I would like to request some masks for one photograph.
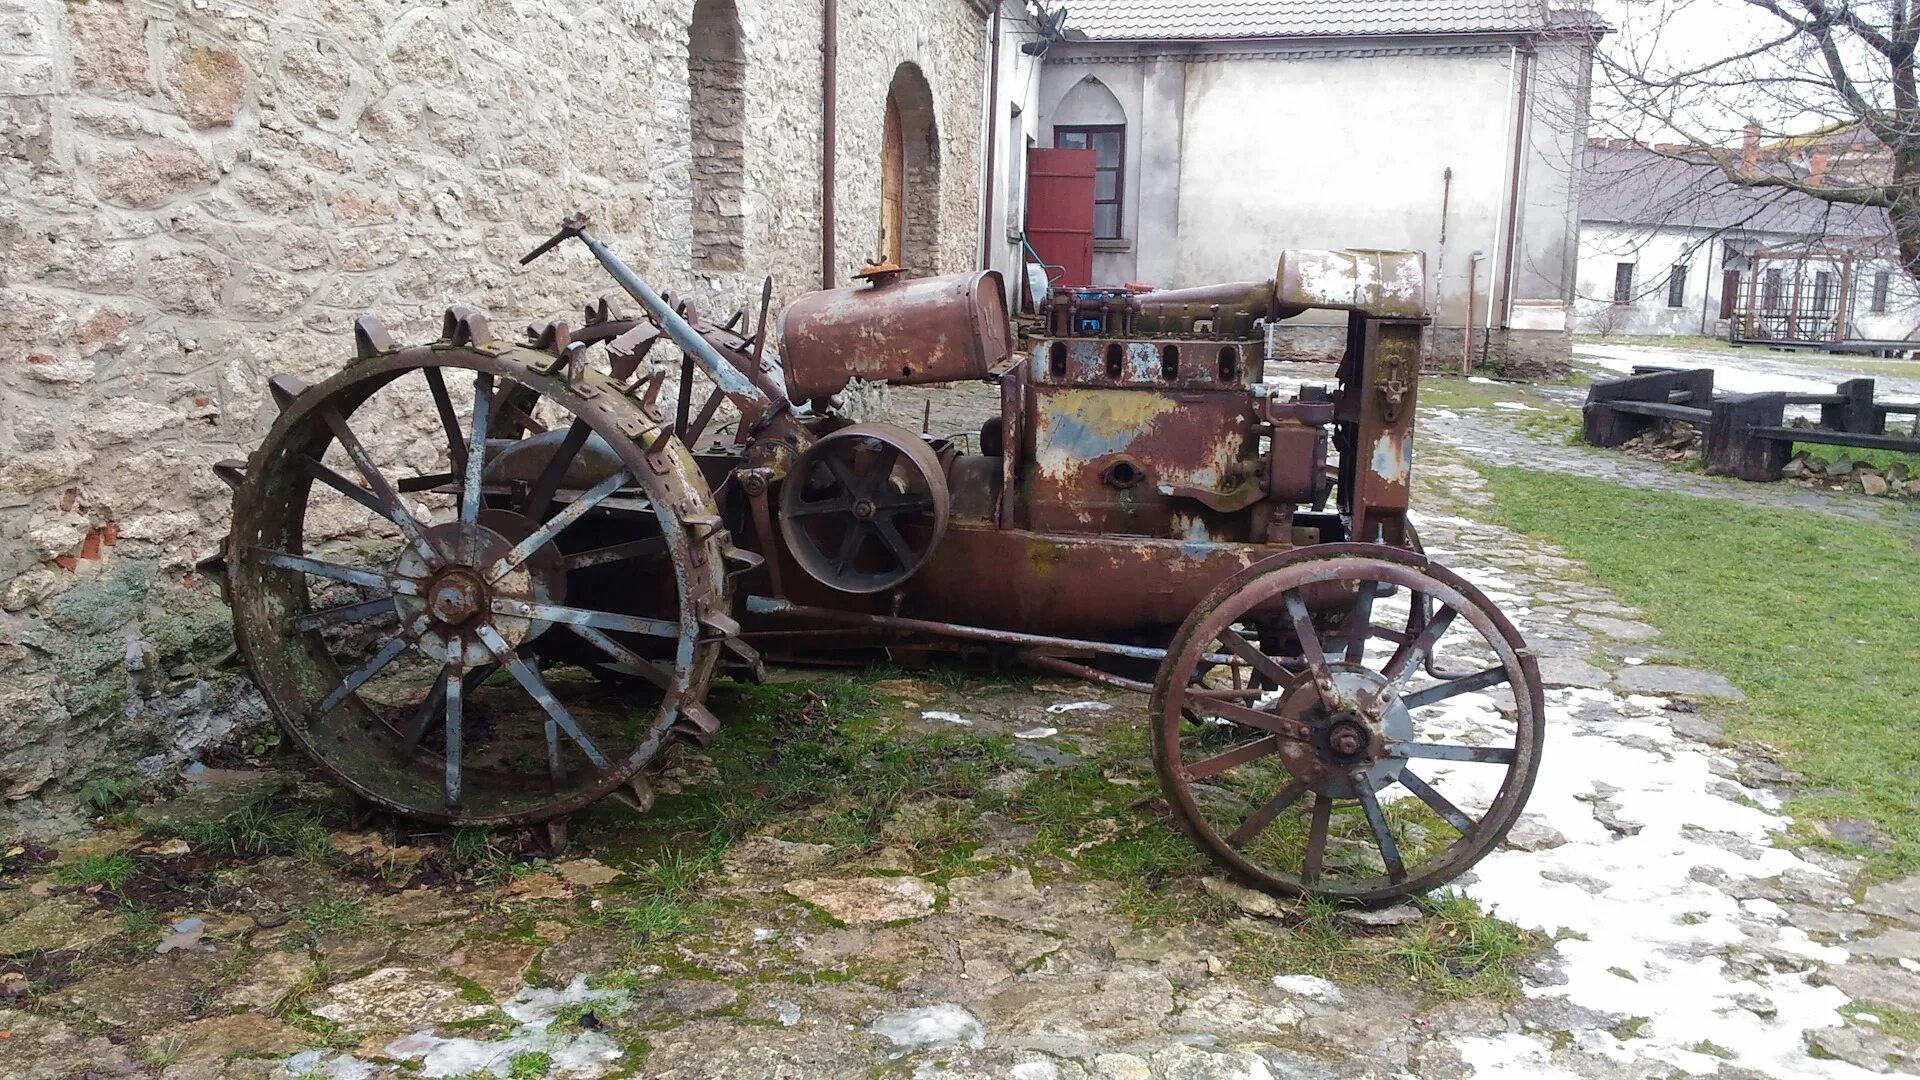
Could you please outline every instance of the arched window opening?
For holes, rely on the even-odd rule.
[[[744,263],[744,89],[745,67],[738,14],[733,0],[696,0],[688,40],[688,72],[691,163],[690,188],[692,211],[692,262],[695,273],[725,273],[739,270]]]
[[[1102,81],[1090,74],[1070,89],[1054,112],[1052,133],[1054,147],[1058,149],[1085,149],[1096,151],[1095,176],[1094,236],[1099,239],[1122,239],[1124,223],[1126,117],[1120,102]]]
[[[932,275],[938,268],[940,149],[930,87],[920,69],[910,62],[897,67],[887,94],[882,141],[879,255],[898,263],[914,276]]]

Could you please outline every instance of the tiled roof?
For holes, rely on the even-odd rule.
[[[1647,148],[1588,148],[1579,216],[1583,221],[1857,238],[1875,238],[1891,235],[1887,212],[1879,208],[1828,202],[1789,189],[1744,187],[1731,182],[1715,164],[1679,160]]]
[[[1053,6],[1067,8],[1066,31],[1079,31],[1089,40],[1136,40],[1370,36],[1532,31],[1584,22],[1575,0],[1054,0]]]

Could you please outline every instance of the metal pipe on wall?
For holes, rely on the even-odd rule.
[[[836,259],[837,111],[837,0],[823,0],[822,77],[821,206],[821,289],[831,289],[836,283]]]
[[[987,118],[983,190],[982,240],[979,269],[993,269],[993,262],[995,189],[998,179],[996,172],[996,137],[1000,119],[999,87],[1001,60],[1001,28],[1002,6],[1000,0],[995,0],[990,26],[989,73],[986,114]]]
[[[1484,362],[1491,342],[1492,304],[1497,299],[1500,306],[1499,326],[1509,327],[1511,322],[1511,305],[1513,282],[1513,265],[1518,232],[1517,221],[1521,183],[1524,174],[1523,161],[1529,85],[1532,72],[1533,46],[1529,44],[1515,49],[1515,107],[1510,165],[1510,180],[1505,216],[1499,280],[1489,297],[1488,331],[1483,342],[1482,357]]]

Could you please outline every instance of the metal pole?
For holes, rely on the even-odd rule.
[[[837,0],[823,0],[822,73],[822,113],[821,174],[822,196],[821,289],[832,289],[836,282],[836,235],[837,225],[836,202],[837,170]]]
[[[597,238],[583,230],[577,234],[606,270],[630,295],[634,297],[683,352],[695,359],[719,388],[728,393],[741,396],[756,404],[764,406],[770,404],[770,396],[722,357],[700,334]]]
[[[1108,642],[1022,633],[933,621],[849,611],[796,604],[783,599],[752,595],[746,598],[745,611],[750,614],[783,615],[843,623],[848,625],[876,627],[948,637],[1013,645],[1062,648],[1164,662],[1165,649],[1125,645]]]

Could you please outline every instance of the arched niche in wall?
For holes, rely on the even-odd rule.
[[[746,69],[739,16],[733,0],[697,0],[693,9],[688,42],[688,80],[690,99],[692,262],[694,272],[711,274],[738,271],[744,263],[744,85]]]
[[[932,274],[937,269],[940,195],[940,147],[931,88],[918,66],[910,62],[900,64],[892,78],[886,100],[882,146],[880,246],[878,254],[901,265],[915,276]]]
[[[1088,149],[1096,152],[1095,175],[1094,236],[1098,239],[1117,239],[1122,237],[1125,184],[1126,114],[1119,100],[1099,77],[1089,75],[1074,85],[1062,98],[1052,115],[1051,145],[1059,149]]]

